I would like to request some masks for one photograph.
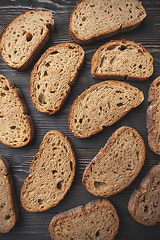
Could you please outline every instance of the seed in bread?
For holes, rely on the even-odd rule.
[[[36,64],[31,74],[30,90],[31,94],[31,98],[35,107],[36,107],[38,111],[48,114],[52,114],[56,112],[61,108],[69,93],[71,87],[75,80],[77,76],[78,72],[82,66],[84,59],[84,51],[79,45],[71,43],[63,43],[57,45],[50,48],[44,53]]]
[[[80,138],[85,138],[102,131],[104,126],[110,126],[124,116],[127,112],[141,104],[143,102],[144,98],[143,92],[127,83],[118,81],[110,80],[111,81],[106,81],[96,84],[92,86],[88,89],[83,92],[74,102],[71,108],[68,121],[69,127],[73,135]]]
[[[69,189],[72,183],[75,174],[75,170],[76,164],[75,156],[70,143],[65,135],[58,131],[52,130],[47,133],[44,137],[39,149],[39,151],[35,156],[30,166],[29,170],[30,174],[26,179],[21,190],[21,202],[23,207],[28,211],[33,212],[44,211],[58,204],[62,200]]]
[[[73,239],[77,239],[81,240],[88,239],[97,240],[95,239],[108,240],[113,240],[115,236],[118,232],[119,224],[119,218],[117,214],[116,210],[110,201],[106,199],[97,199],[91,202],[90,202],[85,206],[80,206],[58,214],[54,216],[50,223],[49,228],[50,235],[53,240]]]
[[[49,34],[54,28],[54,22],[53,17],[51,12],[45,11],[30,10],[21,13],[8,24],[5,29],[1,35],[0,40],[0,53],[4,61],[11,67],[16,69],[23,70],[30,65],[39,52],[44,46],[49,39]]]
[[[88,191],[92,194],[96,196],[104,197],[108,197],[121,191],[130,185],[136,177],[140,171],[144,163],[145,159],[145,145],[143,139],[135,129],[129,127],[123,126],[116,130],[108,140],[106,144],[94,158],[86,168],[84,172],[82,181]]]
[[[152,226],[155,225],[160,224],[160,165],[154,165],[156,166],[152,167],[141,182],[139,188],[140,189],[135,189],[131,195],[128,204],[128,209],[133,218],[138,222],[144,225]]]
[[[143,81],[148,79],[153,73],[153,58],[149,52],[140,44],[133,41],[121,40],[115,40],[117,41],[112,40],[102,46],[97,50],[93,56],[91,63],[91,73],[92,77],[103,80],[108,79],[124,80],[139,81]]]
[[[28,110],[25,102],[21,92],[18,88],[15,88],[13,84],[6,78],[2,75],[0,75],[0,142],[8,146],[16,148],[24,146],[30,142],[34,135],[34,125],[31,116],[28,115]]]
[[[0,233],[6,233],[10,231],[14,226],[17,220],[18,216],[18,207],[17,200],[15,194],[13,183],[12,175],[11,174],[9,162],[2,156],[0,156]]]
[[[76,6],[71,14],[69,27],[70,33],[74,41],[78,43],[85,44],[102,38],[106,38],[121,32],[129,31],[133,29],[139,25],[146,16],[146,11],[138,0],[81,0]]]

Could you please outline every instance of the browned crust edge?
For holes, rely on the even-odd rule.
[[[77,70],[75,74],[71,80],[70,78],[70,84],[68,86],[67,93],[63,98],[61,101],[61,102],[58,109],[47,111],[41,111],[39,107],[37,106],[33,100],[32,93],[32,88],[33,76],[39,65],[43,60],[44,57],[52,51],[59,46],[65,45],[67,44],[71,44],[73,47],[73,45],[77,46],[77,44],[66,42],[65,43],[61,43],[52,47],[51,47],[45,51],[38,61],[35,65],[31,73],[30,82],[30,93],[32,101],[34,105],[37,110],[48,115],[51,115],[59,111],[63,105],[67,98],[70,92],[71,88],[71,87],[75,81],[79,72],[79,70],[80,70],[82,66],[84,61],[85,53],[82,47],[78,45],[81,49],[83,52],[83,57],[82,61],[78,67],[77,66]]]
[[[92,58],[91,63],[91,73],[92,77],[97,79],[104,80],[110,79],[132,81],[137,82],[141,82],[146,80],[152,75],[154,70],[153,63],[153,58],[150,53],[149,53],[147,49],[146,49],[139,43],[135,43],[134,41],[130,41],[123,39],[121,40],[112,40],[109,42],[103,45],[97,49]],[[151,74],[147,77],[138,77],[126,75],[122,75],[114,74],[110,75],[101,73],[96,73],[97,66],[98,62],[98,53],[104,48],[112,43],[118,43],[121,42],[126,44],[129,43],[134,44],[141,47],[144,51],[145,52],[149,54],[151,56],[152,62],[151,61],[152,67],[153,69]]]
[[[86,167],[83,174],[82,181],[83,185],[86,187],[87,191],[94,195],[94,196],[105,197],[105,198],[116,194],[120,192],[129,186],[135,179],[137,177],[143,166],[145,161],[146,150],[145,145],[143,139],[137,131],[133,128],[125,126],[123,126],[119,128],[108,138],[107,142],[103,148],[101,148],[97,155],[96,155]],[[142,163],[139,169],[139,170],[129,182],[124,186],[118,190],[112,193],[113,194],[103,195],[104,194],[100,195],[96,194],[89,190],[86,185],[84,180],[86,175],[88,174],[88,171],[96,161],[99,157],[105,150],[108,145],[109,144],[114,141],[114,140],[118,134],[126,129],[126,128],[135,131],[138,135],[139,138],[143,144],[144,158]]]
[[[134,220],[141,224],[149,226],[158,225],[160,224],[160,223],[150,224],[145,224],[138,220],[135,215],[135,210],[137,202],[141,195],[145,194],[146,191],[149,185],[154,178],[156,174],[160,171],[160,165],[156,165],[152,167],[146,175],[141,182],[139,186],[139,189],[135,189],[132,193],[129,199],[128,206],[128,210],[133,218],[134,218]]]
[[[36,211],[29,209],[26,208],[23,203],[23,199],[22,194],[23,196],[23,190],[24,186],[27,182],[30,177],[30,175],[26,178],[21,189],[21,192],[20,197],[21,203],[23,207],[26,211],[33,212],[42,212],[47,210],[59,204],[59,202],[63,199],[70,188],[72,184],[75,174],[76,168],[76,157],[71,143],[67,137],[66,135],[59,131],[55,130],[50,130],[52,131],[47,132],[42,141],[40,145],[38,153],[34,156],[33,161],[32,161],[30,166],[29,168],[29,172],[31,172],[32,164],[33,166],[34,161],[36,161],[36,159],[40,151],[43,146],[43,142],[44,143],[46,138],[48,134],[53,134],[51,133],[56,132],[61,135],[68,141],[70,148],[71,151],[73,156],[74,163],[73,167],[71,183],[69,187],[66,190],[64,194],[62,199],[59,200],[56,204],[52,205],[49,206],[38,211]]]
[[[22,15],[23,15],[28,12],[40,12],[37,10],[28,10],[26,11],[25,11],[21,13],[9,22],[4,29],[5,30],[1,33],[0,38],[0,54],[4,62],[9,66],[17,70],[19,70],[21,71],[27,68],[33,61],[36,57],[37,55],[40,51],[45,45],[46,43],[49,39],[50,30],[51,31],[55,30],[54,29],[54,19],[53,22],[52,28],[51,30],[47,29],[47,31],[45,35],[41,38],[39,42],[35,47],[34,49],[30,54],[26,60],[27,61],[23,64],[21,64],[17,67],[13,67],[12,65],[5,61],[5,58],[4,60],[3,55],[1,51],[1,39],[3,38],[3,34],[5,33],[12,22],[14,22],[14,20],[18,18]],[[52,16],[53,18],[53,15]]]

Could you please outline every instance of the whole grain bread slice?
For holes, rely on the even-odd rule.
[[[92,77],[105,80],[106,79],[128,80],[135,81],[143,81],[148,79],[153,73],[153,58],[149,52],[139,43],[135,43],[134,41],[120,40],[112,40],[102,46],[97,50],[93,56],[91,63],[91,73]]]
[[[96,196],[104,197],[108,197],[121,191],[130,185],[136,177],[140,171],[144,163],[145,159],[145,145],[143,139],[135,129],[129,127],[123,126],[116,130],[108,140],[106,144],[86,167],[84,172],[82,181],[88,191],[92,194]]]
[[[97,199],[91,202],[90,202],[84,206],[80,206],[58,214],[53,217],[49,226],[49,230],[51,238],[55,240],[72,239],[77,239],[82,240],[89,239],[96,240],[94,239],[107,240],[113,240],[115,236],[118,232],[119,224],[119,218],[117,214],[116,210],[110,201],[106,199]]]
[[[39,149],[39,151],[35,156],[30,166],[29,171],[30,173],[28,177],[26,178],[21,190],[21,202],[23,207],[28,211],[33,212],[44,211],[58,204],[62,200],[69,189],[72,183],[75,174],[76,162],[74,153],[70,143],[67,138],[64,134],[58,131],[52,130],[47,133],[44,137]]]
[[[75,80],[77,76],[78,72],[82,66],[84,59],[84,51],[79,45],[71,43],[62,43],[57,45],[50,48],[44,53],[36,64],[31,74],[30,89],[31,97],[34,105],[38,111],[48,114],[52,114],[56,112],[61,108],[69,93],[71,87]]]
[[[7,78],[2,75],[0,75],[0,142],[8,146],[16,148],[24,146],[30,142],[34,135],[34,126],[32,118],[28,114],[28,110],[24,99],[20,90],[13,85]]]
[[[8,24],[4,30],[0,37],[0,53],[2,57],[6,64],[13,68],[17,69],[22,70],[29,66],[32,62],[39,52],[44,46],[49,39],[49,34],[54,28],[54,22],[53,17],[51,12],[45,11],[30,10],[21,13]]]
[[[128,209],[133,218],[138,222],[144,225],[152,226],[155,225],[160,224],[160,165],[154,165],[150,170],[143,179],[140,184],[139,189],[135,189],[131,195],[128,204]]]
[[[16,197],[14,189],[12,175],[11,175],[9,162],[2,156],[0,154],[0,233],[6,233],[10,231],[14,226],[17,220],[18,216],[18,206]]]
[[[96,84],[92,86],[88,89],[83,92],[74,102],[71,108],[68,121],[69,127],[73,135],[80,138],[85,138],[97,133],[102,130],[104,126],[110,126],[124,116],[127,112],[141,104],[143,102],[144,98],[143,92],[127,83],[118,81],[110,80],[111,81],[106,81]]]
[[[94,41],[102,38],[106,38],[121,32],[129,31],[133,29],[139,25],[146,16],[146,11],[138,0],[81,0],[76,6],[71,14],[69,27],[70,33],[74,41],[79,43],[86,44],[92,41]]]
[[[152,83],[150,86],[148,93],[148,101],[150,104],[147,110],[146,123],[148,131],[148,142],[149,146],[153,152],[160,155],[160,123],[159,119],[160,103],[160,77],[157,77]]]

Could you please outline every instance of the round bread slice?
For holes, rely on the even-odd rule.
[[[116,210],[110,201],[106,199],[97,199],[91,202],[90,202],[85,206],[80,206],[58,214],[54,216],[50,223],[49,228],[50,235],[53,240],[76,239],[82,240],[87,239],[93,239],[91,240],[102,239],[113,240],[115,236],[118,232],[119,224],[119,218],[117,214]]]
[[[160,165],[155,165],[155,166],[151,168],[149,172],[146,175],[140,184],[139,189],[135,189],[131,195],[128,204],[128,209],[133,218],[138,222],[144,225],[152,226],[155,225],[159,225],[160,223]]]
[[[92,77],[103,80],[108,79],[126,80],[137,81],[141,82],[147,80],[153,73],[153,58],[149,52],[140,44],[133,41],[121,40],[115,40],[117,41],[112,40],[102,46],[97,50],[93,56],[91,63],[91,73]]]
[[[35,107],[36,107],[38,111],[48,114],[52,114],[56,112],[61,108],[69,93],[71,87],[75,80],[77,76],[78,72],[82,66],[84,59],[84,51],[79,45],[71,43],[62,43],[48,49],[41,57],[34,67],[31,74],[30,88],[31,98]]]
[[[116,130],[108,140],[106,144],[94,158],[86,168],[84,172],[82,181],[88,191],[92,194],[96,196],[104,197],[108,197],[121,191],[130,185],[136,177],[144,164],[145,158],[145,145],[143,139],[135,129],[129,127],[123,126]]]
[[[22,147],[26,145],[30,142],[34,135],[34,126],[32,118],[28,114],[28,110],[25,102],[21,92],[18,88],[15,88],[13,84],[6,78],[2,75],[0,75],[0,142],[8,146],[16,148]]]
[[[0,53],[4,61],[11,67],[19,70],[23,70],[30,65],[39,52],[44,46],[49,39],[49,34],[54,28],[54,22],[53,17],[51,12],[45,11],[30,10],[21,13],[8,24],[3,32],[0,37]]]
[[[30,173],[28,177],[26,178],[21,190],[21,202],[23,207],[28,211],[33,212],[44,211],[58,204],[62,200],[69,189],[72,183],[75,173],[76,163],[75,156],[70,143],[67,138],[64,134],[58,131],[52,130],[47,133],[44,137],[39,149],[39,151],[35,156],[30,166],[29,171]]]
[[[104,126],[110,126],[124,116],[128,112],[139,105],[143,102],[144,98],[143,92],[127,83],[118,81],[110,80],[111,81],[106,81],[96,84],[92,86],[88,89],[83,92],[74,102],[71,108],[68,121],[69,127],[73,135],[80,138],[85,138],[102,131]]]

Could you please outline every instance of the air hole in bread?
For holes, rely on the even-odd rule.
[[[48,76],[48,75],[47,71],[44,71],[44,76]]]
[[[2,92],[0,95],[2,97],[6,96],[6,94]]]
[[[52,170],[52,171],[53,176],[56,172],[57,174],[57,170]]]
[[[98,230],[96,233],[96,237],[98,237],[100,235],[100,231]]]
[[[28,139],[29,138],[25,138],[23,142],[26,142]]]
[[[148,207],[149,206],[145,205],[144,210],[144,212],[148,212]]]
[[[110,64],[112,65],[116,58],[115,55],[112,59],[111,57]]]
[[[53,55],[54,54],[60,53],[57,51],[52,51],[54,52],[49,53]]]
[[[38,101],[42,104],[46,104],[45,97],[43,93],[40,93],[39,98],[38,96]]]
[[[6,215],[5,218],[6,220],[10,219],[10,215]]]
[[[43,33],[43,27],[41,30],[41,36]]]
[[[73,164],[70,160],[70,168],[72,172],[73,170]]]
[[[94,183],[95,188],[99,188],[98,189],[105,186],[106,184],[104,182],[100,182],[96,181]]]
[[[112,45],[111,45],[107,47],[107,50],[112,50],[116,48],[117,48],[118,45],[116,44]]]
[[[122,45],[121,45],[119,49],[119,50],[124,51],[127,47],[128,46]]]
[[[62,187],[62,181],[61,181],[57,183],[57,188],[60,190]]]
[[[85,15],[82,19],[82,21],[85,21],[86,19]]]
[[[11,58],[11,55],[9,53],[8,57]]]
[[[31,41],[33,37],[31,33],[28,32],[26,35],[26,39],[28,43],[29,42]]]
[[[138,66],[141,70],[142,69],[142,65],[141,64]]]
[[[41,204],[42,204],[43,200],[42,199],[38,199],[38,203]]]
[[[117,103],[118,108],[119,107],[123,106],[123,103],[119,102],[121,103]]]
[[[16,126],[10,126],[10,129],[14,130],[15,128],[16,130]]]

